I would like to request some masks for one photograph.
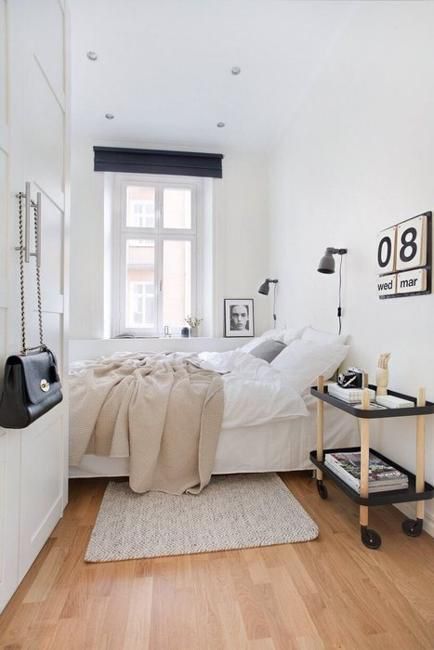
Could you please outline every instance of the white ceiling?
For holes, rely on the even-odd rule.
[[[71,0],[72,74],[72,115],[74,136],[91,138],[95,144],[111,141],[133,145],[185,147],[206,150],[264,150],[274,143],[303,99],[323,60],[356,3],[343,1],[237,0]],[[98,61],[90,62],[85,55],[88,50],[97,51]],[[233,76],[230,70],[233,65],[241,66],[241,75]],[[116,118],[109,122],[104,116],[108,111]],[[222,130],[215,126],[220,120],[227,124]]]

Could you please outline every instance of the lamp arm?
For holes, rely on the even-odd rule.
[[[348,249],[344,248],[337,248],[329,247],[325,250],[329,253],[332,254],[336,254],[343,255],[348,253]]]
[[[274,282],[273,301],[273,327],[276,328],[277,319],[276,314],[276,292],[278,279],[272,282]]]

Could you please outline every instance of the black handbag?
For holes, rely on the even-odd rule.
[[[24,250],[22,202],[24,196],[21,192],[18,196],[19,204],[19,241],[20,263],[21,319],[22,349],[20,354],[9,356],[6,361],[4,372],[3,391],[0,400],[0,426],[6,428],[21,429],[26,427],[50,410],[63,399],[55,356],[47,347],[43,341],[42,308],[40,278],[40,265],[39,254],[36,259],[36,281],[40,345],[35,348],[26,348],[24,273]],[[38,251],[40,222],[39,204],[32,203],[34,210],[35,244]]]

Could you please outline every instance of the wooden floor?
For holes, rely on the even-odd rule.
[[[382,534],[383,546],[379,551],[368,551],[359,543],[358,508],[329,484],[329,501],[319,499],[313,482],[305,473],[283,475],[285,482],[320,526],[320,537],[315,542],[189,556],[99,564],[84,564],[83,555],[105,486],[105,480],[82,480],[71,483],[70,502],[65,514],[14,597],[0,618],[0,648],[11,650],[25,649],[172,650],[309,650],[322,648],[415,650],[434,647],[434,540],[425,533],[418,539],[409,539],[400,532],[401,514],[392,507],[372,509],[370,523]]]

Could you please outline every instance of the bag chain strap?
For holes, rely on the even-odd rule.
[[[19,250],[20,254],[19,259],[20,271],[19,275],[20,279],[20,297],[21,319],[21,328],[22,354],[27,354],[28,351],[39,349],[46,349],[43,339],[42,304],[41,286],[40,271],[40,267],[36,263],[36,276],[37,304],[39,331],[39,346],[28,348],[26,346],[25,300],[24,271],[24,238],[23,215],[23,201],[24,195],[21,191],[18,195],[19,221]],[[35,245],[37,250],[40,236],[38,226],[38,221],[37,208],[36,204],[32,202],[34,217]]]

